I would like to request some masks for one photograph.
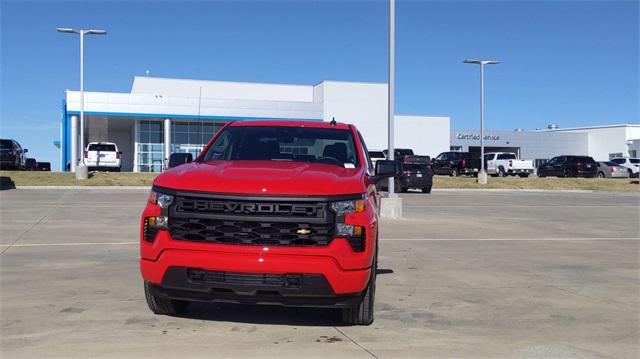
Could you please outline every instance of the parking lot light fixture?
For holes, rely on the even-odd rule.
[[[463,63],[480,65],[480,147],[481,151],[480,160],[481,166],[480,171],[478,175],[478,182],[481,184],[487,184],[487,176],[484,161],[484,66],[491,64],[499,64],[501,61],[491,60],[465,59]]]
[[[62,28],[56,28],[57,31],[63,33],[71,33],[80,35],[80,139],[79,143],[80,151],[84,151],[85,147],[84,138],[84,130],[85,126],[84,119],[84,35],[106,35],[107,31],[96,29],[84,29]],[[81,163],[84,167],[84,156],[81,156]],[[71,168],[75,170],[76,164],[72,163]],[[78,134],[71,134],[76,136]]]

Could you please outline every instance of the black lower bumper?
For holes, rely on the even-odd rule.
[[[300,307],[322,307],[345,308],[357,306],[362,299],[363,293],[356,293],[348,295],[336,295],[325,277],[320,274],[283,274],[241,273],[223,272],[181,267],[170,267],[165,274],[161,285],[150,285],[153,296],[172,299],[191,301],[236,303],[245,304],[261,304]]]

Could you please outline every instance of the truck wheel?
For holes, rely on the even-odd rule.
[[[371,272],[370,279],[361,302],[355,307],[342,309],[342,321],[347,324],[354,325],[370,325],[374,320],[374,310],[375,288],[377,264],[377,249],[374,258],[374,262],[371,268]]]
[[[144,284],[145,297],[148,305],[150,309],[154,314],[171,315],[181,314],[185,312],[189,305],[189,302],[187,301],[174,300],[165,298],[160,298],[152,294],[148,284],[146,281]]]
[[[605,178],[605,174],[602,172],[598,172],[598,173],[597,177],[600,178]]]
[[[428,186],[430,187],[426,187],[422,189],[422,193],[431,193],[432,186]]]
[[[524,174],[520,174],[518,175],[522,178],[526,178],[529,177],[529,174],[525,173]]]
[[[565,170],[563,173],[563,177],[568,178],[574,177],[574,175],[571,170]]]
[[[501,165],[498,169],[498,177],[505,177],[506,175],[504,168]]]
[[[451,172],[450,176],[453,177],[457,177],[458,175],[458,173],[456,169],[452,169]]]

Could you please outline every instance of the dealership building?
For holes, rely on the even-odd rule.
[[[355,124],[361,132],[370,150],[387,148],[387,84],[377,83],[324,81],[314,85],[298,85],[192,80],[135,76],[130,93],[85,92],[84,110],[85,118],[85,142],[115,142],[122,153],[122,171],[161,172],[170,153],[185,152],[197,155],[215,132],[230,121],[281,119],[300,119],[314,121],[335,121]],[[556,128],[532,131],[485,131],[486,151],[494,150],[515,152],[528,159],[545,159],[562,154],[590,155],[597,160],[605,160],[613,156],[637,156],[640,152],[640,124],[624,124],[578,128]],[[452,150],[479,152],[479,135],[477,130],[451,130],[449,116],[395,115],[395,144],[397,148],[412,148],[416,153],[434,156],[441,152]],[[79,128],[80,92],[68,90],[62,104],[60,154],[62,171],[67,171],[74,150],[80,156],[83,149],[77,148]]]

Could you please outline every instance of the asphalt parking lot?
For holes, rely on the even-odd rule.
[[[168,357],[389,358],[441,358],[445,357],[500,358],[636,358],[640,356],[640,222],[640,195],[632,193],[509,192],[435,191],[430,195],[410,193],[404,196],[404,219],[383,222],[375,323],[368,327],[342,326],[337,312],[326,310],[210,304],[196,304],[186,317],[155,316],[147,309],[137,265],[138,218],[147,196],[147,190],[34,190],[0,191],[0,279],[1,353],[4,358],[71,357]]]

